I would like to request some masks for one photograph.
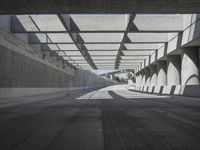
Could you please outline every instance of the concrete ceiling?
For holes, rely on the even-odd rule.
[[[200,13],[200,0],[2,0],[0,7],[0,14],[35,14],[48,13],[50,14],[54,13],[58,14],[65,13],[134,13],[132,12],[139,13],[166,13],[170,14],[179,13]]]
[[[13,15],[11,19],[11,31],[15,34],[29,34],[29,44],[40,44],[42,51],[48,51],[57,53],[70,63],[77,67],[88,69],[106,69],[110,70],[115,69],[130,69],[131,67],[136,68],[147,58],[158,49],[163,46],[163,44],[169,41],[169,37],[183,31],[184,27],[183,15],[171,14],[170,15],[140,14],[63,14],[37,15],[31,14],[33,15]]]

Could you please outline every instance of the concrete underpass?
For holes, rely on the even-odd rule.
[[[0,150],[200,150],[200,144],[200,24],[200,2],[195,0],[186,1],[174,0],[173,2],[165,0],[135,0],[127,1],[119,0],[115,1],[109,0],[83,0],[79,1],[67,0],[28,1],[24,0],[20,1],[6,0],[0,4]]]

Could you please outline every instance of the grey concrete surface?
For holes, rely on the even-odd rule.
[[[157,64],[157,84],[160,86],[167,85],[167,63],[164,59],[163,61],[158,61]]]
[[[153,86],[157,85],[157,65],[151,65],[150,68],[150,85]]]
[[[141,85],[144,86],[146,82],[145,75],[145,70],[141,70]]]
[[[39,87],[69,87],[71,83],[73,87],[73,76],[64,72],[61,72],[37,61],[31,59],[16,52],[14,52],[6,47],[0,46],[0,87]]]
[[[145,85],[148,86],[150,85],[150,68],[145,68]]]
[[[173,55],[171,56],[167,56],[167,85],[180,85],[181,83],[181,56],[179,55]]]
[[[181,67],[181,82],[182,80],[181,84],[184,85],[188,85],[199,84],[199,48],[197,47],[187,47],[189,48],[185,48],[181,50],[182,54]]]
[[[165,59],[167,55],[178,54],[182,46],[199,46],[199,25],[200,19],[199,14],[138,14],[134,12],[136,14],[119,14],[115,15],[111,14],[75,14],[55,15],[57,14],[46,15],[42,14],[38,15],[22,15],[10,16],[11,21],[4,16],[0,16],[0,19],[5,23],[0,23],[0,26],[7,30],[6,23],[7,21],[7,26],[11,26],[11,32],[15,34],[20,39],[27,42],[27,35],[29,32],[29,41],[31,45],[37,44],[41,43],[42,50],[45,51],[45,48],[58,51],[60,49],[53,44],[71,44],[60,48],[63,52],[59,52],[59,55],[64,55],[64,50],[66,55],[67,55],[74,59],[68,61],[78,68],[97,69],[133,69],[137,72],[157,61]],[[105,64],[104,62],[101,57],[105,57],[107,62]],[[124,45],[123,52],[119,44]],[[134,61],[141,58],[140,62],[136,62]],[[109,46],[104,44],[108,44],[112,45],[113,49]],[[132,59],[128,64],[127,59]],[[119,62],[119,58],[123,58],[121,62]],[[75,51],[68,50],[72,48]],[[70,58],[62,57],[68,60]],[[88,56],[89,60],[84,57]],[[41,33],[36,35],[33,33]],[[97,46],[99,51],[96,51]],[[116,63],[113,62],[116,58]],[[72,39],[69,38],[73,35]],[[120,48],[119,52],[118,52],[119,46]],[[133,52],[132,49],[136,49]],[[81,56],[78,58],[75,56]],[[107,60],[113,60],[110,62]]]
[[[129,91],[122,85],[98,89],[91,91],[83,91],[67,95],[64,94],[39,97],[30,97],[14,99],[0,99],[0,149],[5,150],[93,150],[132,150],[136,149],[149,150],[153,149],[156,150],[196,150],[200,149],[200,113],[199,109],[200,105],[200,99],[185,97],[174,97],[150,95]]]
[[[41,49],[40,45],[36,44],[36,46],[30,45],[29,40],[29,35],[20,33],[21,34],[12,34],[10,27],[12,21],[10,15],[0,16],[1,23],[0,21],[0,98],[11,97],[26,96],[31,95],[35,95],[68,91],[85,89],[97,87],[103,87],[103,86],[115,84],[115,82],[98,76],[90,71],[80,69],[76,70],[62,59],[58,59],[58,55],[52,55],[52,53],[47,53],[45,58],[42,57],[43,52]],[[44,19],[43,17],[40,21]],[[75,59],[79,59],[78,57]]]
[[[168,34],[168,42],[159,47],[156,53],[152,53],[150,59],[151,57],[151,59],[150,63],[144,64],[144,62],[142,63],[140,68],[138,71],[138,72],[146,67],[151,64],[161,60],[166,60],[166,57],[170,55],[179,55],[181,54],[180,49],[184,47],[184,48],[188,47],[188,48],[192,47],[199,46],[199,35],[200,31],[199,20],[199,14],[185,15],[187,14],[183,15],[183,32],[171,33]],[[147,57],[145,61],[149,62],[149,57]]]
[[[122,0],[81,0],[82,1],[76,0],[61,0],[63,1],[57,0],[48,0],[44,2],[37,0],[31,1],[23,0],[19,1],[7,0],[3,2],[2,1],[0,9],[0,13],[22,13],[26,14],[35,13],[87,13],[133,13],[134,11],[138,13],[189,13],[200,12],[199,9],[200,5],[199,1],[195,0],[176,0],[172,1],[166,0],[130,0],[126,1]]]

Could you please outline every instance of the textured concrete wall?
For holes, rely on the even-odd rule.
[[[195,97],[200,97],[200,91],[199,93],[200,87],[200,85],[170,85],[172,86],[169,85],[165,86],[154,86],[156,87],[152,89],[150,86],[147,87],[143,86],[139,86],[135,87],[135,89],[130,88],[130,90],[135,90],[143,92],[153,93],[157,94],[174,95],[179,95]],[[145,90],[148,89],[148,88],[152,90]]]
[[[102,77],[100,77],[93,73],[89,71],[85,70],[76,70],[74,80],[74,87],[81,87],[85,88],[98,87],[102,87],[104,86],[116,84],[117,83],[109,79],[106,79]]]
[[[157,64],[157,85],[159,86],[163,86],[167,84],[167,63],[164,59],[163,61],[158,61]]]
[[[181,69],[181,56],[179,55],[170,55],[172,56],[167,56],[167,85],[180,85],[181,81],[181,74],[180,76]]]
[[[3,46],[0,46],[0,98],[20,96],[27,96],[32,95],[52,93],[57,92],[61,92],[75,90],[79,90],[97,87],[102,87],[108,85],[112,85],[116,83],[110,79],[106,79],[99,77],[93,73],[89,71],[83,70],[76,70],[74,75],[66,72],[47,65],[36,60],[28,57],[15,51],[13,51]]]
[[[7,26],[9,20],[7,16],[5,24],[0,23],[0,98],[22,96],[27,96],[32,95],[45,94],[59,92],[65,92],[75,90],[80,90],[88,88],[99,87],[115,84],[115,82],[104,78],[98,77],[93,73],[89,71],[79,70],[75,71],[69,67],[62,68],[63,64],[49,56],[46,60],[42,58],[40,49],[34,48],[29,45],[27,40],[27,36],[21,35],[14,35],[9,33],[8,29],[2,28]]]
[[[145,85],[148,86],[150,85],[150,68],[145,68]]]
[[[66,73],[57,71],[57,70],[39,62],[35,60],[33,60],[27,57],[13,51],[9,50],[9,49],[2,46],[0,46],[0,87],[52,87],[68,87],[71,81],[71,85],[72,87],[73,76]]]
[[[186,85],[199,84],[199,48],[197,47],[189,47],[181,49],[181,54],[182,58],[181,63],[181,83],[182,85]]]
[[[146,81],[145,78],[145,71],[143,70],[141,70],[141,77],[142,75],[141,79],[142,77],[141,81],[141,85],[144,86]]]
[[[150,86],[154,86],[157,85],[157,65],[150,65]]]

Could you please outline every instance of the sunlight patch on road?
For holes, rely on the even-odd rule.
[[[110,94],[109,95],[108,91],[105,91],[97,90],[99,91],[94,91],[86,94],[80,97],[79,97],[75,99],[113,99],[112,95],[111,97]]]

